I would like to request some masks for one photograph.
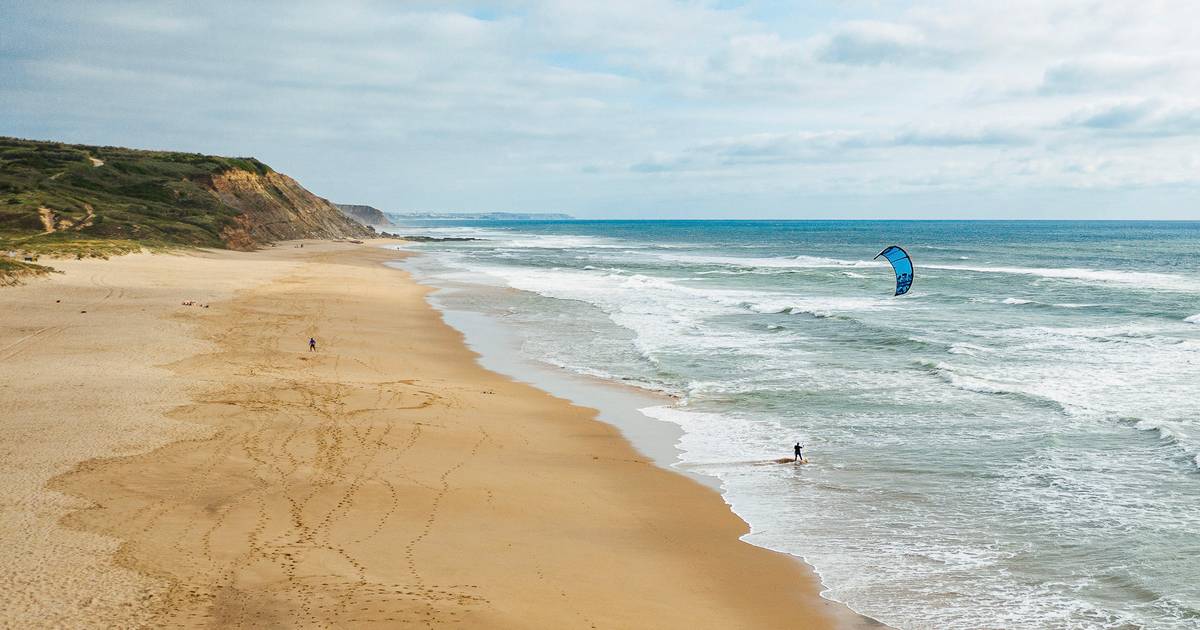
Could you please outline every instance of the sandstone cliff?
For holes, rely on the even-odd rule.
[[[389,226],[393,225],[381,210],[367,205],[343,204],[334,204],[342,213],[358,222],[368,226]]]
[[[222,203],[239,211],[232,224],[222,229],[221,238],[230,248],[245,249],[273,241],[306,238],[369,238],[375,236],[373,231],[343,215],[332,203],[311,193],[288,176],[272,171],[263,174],[237,169],[232,169],[211,177],[211,188]]]

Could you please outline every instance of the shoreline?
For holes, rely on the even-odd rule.
[[[488,314],[446,307],[438,298],[438,294],[447,288],[419,280],[411,270],[400,268],[419,284],[435,289],[426,299],[447,324],[462,334],[467,348],[478,356],[477,361],[484,368],[533,387],[582,407],[595,410],[599,420],[617,428],[633,447],[661,467],[688,476],[717,490],[714,478],[695,474],[672,467],[681,452],[676,445],[682,430],[676,425],[650,418],[639,412],[642,408],[670,403],[672,399],[667,395],[624,386],[618,383],[571,372],[535,362],[518,355],[519,335]]]
[[[683,452],[677,445],[684,430],[676,424],[651,417],[641,411],[647,407],[671,405],[676,400],[672,396],[601,378],[572,372],[519,355],[519,333],[491,314],[452,308],[439,299],[439,295],[448,292],[469,290],[439,284],[423,279],[402,260],[384,264],[407,274],[417,284],[433,289],[426,295],[426,301],[440,316],[445,323],[459,333],[466,348],[476,355],[476,362],[483,368],[519,382],[528,384],[557,398],[595,412],[595,419],[614,427],[637,452],[648,457],[660,469],[685,477],[715,492],[731,513],[746,525],[748,531],[737,539],[741,542],[792,559],[817,581],[820,598],[846,609],[838,614],[840,628],[891,628],[885,624],[851,608],[844,602],[825,595],[828,590],[816,569],[802,557],[784,551],[755,544],[746,539],[750,526],[724,497],[722,482],[719,478],[679,466]],[[387,248],[410,257],[433,255],[427,252],[391,246]]]
[[[188,317],[181,338],[198,340],[165,362],[189,399],[169,413],[148,413],[156,441],[127,435],[54,476],[51,488],[88,501],[70,500],[62,535],[117,540],[118,577],[84,579],[70,554],[43,549],[38,582],[62,588],[55,598],[45,598],[7,576],[8,598],[21,599],[27,620],[57,608],[62,622],[93,626],[140,620],[186,626],[236,623],[370,625],[461,623],[493,627],[555,626],[774,627],[782,617],[816,629],[864,623],[846,608],[819,596],[817,582],[798,560],[738,540],[748,529],[710,488],[647,461],[617,429],[596,420],[595,413],[482,368],[457,332],[424,300],[430,289],[382,264],[399,256],[380,247],[314,243],[302,251],[285,246],[247,255],[208,251],[191,257],[153,256],[73,264],[66,277],[17,289],[30,304],[70,291],[86,272],[110,293],[108,326],[119,328],[128,317]],[[213,310],[182,312],[173,293],[208,282],[211,260],[232,274],[210,298]],[[26,392],[31,424],[52,424],[65,414],[35,398],[54,395],[47,391]],[[311,357],[291,347],[290,339],[319,336],[321,350]],[[104,411],[77,404],[65,415],[82,426]],[[34,363],[57,352],[33,336],[28,343]],[[147,278],[137,292],[120,286],[131,268]],[[97,370],[112,370],[102,349],[86,354]],[[92,336],[64,325],[63,345]],[[166,425],[182,427],[187,436],[163,436]],[[138,390],[140,383],[122,382],[115,391]],[[96,605],[119,602],[97,618]],[[178,273],[160,274],[165,258]],[[137,308],[116,308],[144,295]],[[103,560],[109,541],[92,558]]]
[[[646,415],[641,411],[648,406],[670,406],[675,399],[671,396],[545,364],[519,354],[519,332],[492,314],[451,308],[438,298],[440,294],[471,289],[451,286],[420,277],[417,272],[401,263],[387,263],[407,273],[418,283],[434,289],[426,298],[447,324],[460,332],[467,347],[478,356],[477,361],[485,368],[542,390],[580,406],[596,410],[598,419],[617,428],[637,451],[649,457],[660,468],[686,477],[716,492],[731,513],[745,522],[725,497],[721,480],[717,477],[680,466],[682,451],[677,444],[685,430],[675,424]],[[748,531],[738,539],[747,544],[792,558],[817,580],[821,598],[847,609],[848,614],[858,617],[853,626],[888,628],[886,624],[853,609],[847,603],[826,595],[829,591],[819,572],[802,557],[782,550],[758,545],[745,538],[752,532]],[[434,254],[417,250],[396,249],[410,256],[428,256]]]

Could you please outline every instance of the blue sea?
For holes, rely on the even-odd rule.
[[[424,282],[452,289],[437,297],[444,307],[487,314],[518,335],[524,358],[587,376],[666,394],[640,421],[673,423],[681,429],[679,468],[716,479],[732,509],[751,525],[750,543],[801,556],[818,571],[830,597],[897,628],[1200,628],[1200,222],[571,221],[503,223],[428,223],[395,229],[396,233],[481,239],[405,246],[424,254],[406,264]],[[909,295],[893,297],[895,275],[875,254],[892,243],[905,247],[915,261],[915,282]],[[777,465],[797,441],[807,446],[808,466]]]

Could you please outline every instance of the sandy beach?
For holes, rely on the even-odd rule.
[[[308,242],[302,249],[289,243],[254,253],[202,252],[55,263],[65,273],[0,291],[0,424],[5,436],[0,464],[0,541],[10,552],[0,567],[0,625],[7,627],[251,626],[585,628],[660,628],[835,627],[859,623],[845,608],[818,597],[819,583],[800,561],[738,541],[747,530],[714,490],[653,464],[593,412],[481,368],[458,334],[424,300],[428,290],[383,263],[398,256],[374,245]],[[319,341],[316,353],[305,348],[309,336]]]

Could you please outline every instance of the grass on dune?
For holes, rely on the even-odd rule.
[[[35,264],[9,258],[4,256],[0,256],[0,286],[8,286],[20,284],[24,278],[46,274],[53,272],[52,268],[43,265]]]
[[[195,154],[54,143],[0,137],[0,252],[9,250],[71,256],[113,255],[143,247],[185,246],[222,247],[221,230],[232,224],[239,211],[222,203],[209,189],[211,178],[233,168],[262,175],[271,171],[268,166],[252,158],[228,158]]]

